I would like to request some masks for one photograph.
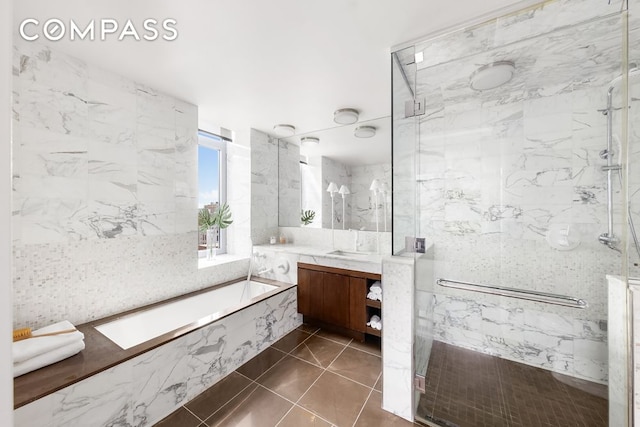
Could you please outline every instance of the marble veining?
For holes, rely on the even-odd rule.
[[[394,133],[400,141],[395,149],[394,188],[394,230],[406,228],[408,235],[426,236],[433,241],[434,280],[438,278],[534,290],[584,298],[589,304],[589,309],[579,310],[437,287],[434,299],[435,336],[442,341],[599,382],[607,382],[606,347],[607,293],[604,276],[620,270],[620,254],[600,244],[596,237],[606,229],[606,176],[599,168],[605,163],[598,154],[606,145],[606,118],[599,110],[605,107],[609,82],[621,72],[621,41],[623,27],[618,5],[597,2],[591,10],[580,10],[582,2],[560,0],[415,45],[415,52],[424,51],[425,62],[417,64],[417,73],[407,72],[418,98],[427,98],[427,114],[414,118],[394,117]],[[469,88],[469,77],[479,66],[498,60],[511,60],[517,65],[513,80],[495,90],[478,92]],[[564,252],[553,247],[554,231],[571,230],[571,237],[581,242],[577,248]],[[407,89],[398,77],[393,84],[400,102]],[[621,114],[613,113],[614,133],[622,134]],[[615,230],[623,229],[622,209],[615,209]],[[622,200],[619,183],[614,179],[614,200]],[[418,223],[411,223],[412,209],[418,213]],[[411,58],[410,52],[400,52],[400,58]],[[403,188],[417,186],[417,195]],[[393,249],[403,247],[400,238]],[[616,94],[613,102],[622,102]]]
[[[29,427],[85,426],[90,425],[132,427],[153,425],[177,408],[202,392],[300,324],[296,311],[296,288],[281,292],[266,300],[231,315],[213,324],[192,332],[164,345],[20,408],[15,411],[15,425]]]
[[[262,132],[251,129],[251,237],[253,244],[269,243],[269,237],[277,235],[278,219],[278,140]]]
[[[14,287],[14,321],[16,325],[36,327],[65,318],[80,323],[197,288],[197,268],[194,256],[197,209],[197,137],[197,107],[91,65],[38,43],[17,42],[14,51],[14,135],[13,156],[15,170],[13,183]]]

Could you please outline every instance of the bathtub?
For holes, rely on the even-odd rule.
[[[288,283],[266,283],[241,279],[237,282],[221,285],[99,321],[77,326],[85,333],[87,347],[75,361],[69,358],[67,364],[43,368],[56,370],[51,375],[36,371],[16,379],[18,405],[14,413],[15,427],[82,427],[97,425],[152,425],[195,397],[261,352],[301,324],[297,309],[296,286]],[[34,387],[35,376],[41,377],[41,387]],[[25,397],[27,391],[33,398]]]
[[[196,328],[213,322],[230,313],[240,310],[245,307],[269,296],[280,287],[258,282],[245,280],[215,288],[211,290],[188,297],[169,302],[121,317],[95,327],[100,332],[120,347],[125,350],[166,334],[172,334],[186,327]]]

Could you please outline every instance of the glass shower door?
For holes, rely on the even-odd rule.
[[[578,1],[556,1],[415,45],[412,54],[422,53],[424,61],[411,65],[411,58],[400,65],[415,67],[415,98],[427,100],[425,114],[416,116],[413,182],[394,182],[394,194],[400,190],[415,191],[415,236],[426,238],[426,253],[415,258],[415,370],[418,375],[426,362],[425,391],[418,397],[416,418],[442,425],[474,426],[483,425],[609,425],[609,389],[608,341],[616,338],[607,327],[611,317],[606,275],[623,275],[622,247],[625,243],[622,186],[614,178],[612,186],[612,229],[621,240],[610,246],[601,244],[597,238],[608,229],[608,171],[625,160],[619,155],[626,147],[624,110],[626,97],[620,76],[626,71],[625,30],[626,11],[602,3],[588,10]],[[602,154],[609,138],[614,149],[611,163]],[[618,419],[610,425],[626,425],[623,407]],[[394,253],[402,244],[394,227]],[[607,109],[607,93],[613,85],[612,107]]]

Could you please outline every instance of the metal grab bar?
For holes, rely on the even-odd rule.
[[[546,303],[564,306],[582,309],[587,308],[588,304],[585,300],[568,296],[527,290],[478,284],[466,282],[449,280],[440,278],[436,283],[441,286],[445,287],[491,294],[496,295]]]

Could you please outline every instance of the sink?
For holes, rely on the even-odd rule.
[[[374,254],[366,252],[356,252],[340,250],[335,250],[327,253],[329,254],[327,255],[333,255],[351,258],[355,258],[370,259]]]

